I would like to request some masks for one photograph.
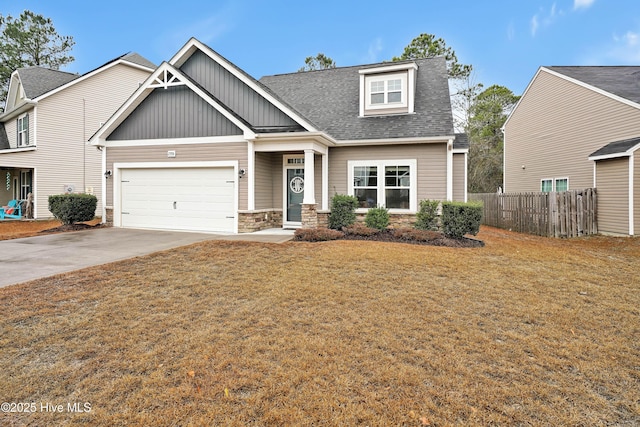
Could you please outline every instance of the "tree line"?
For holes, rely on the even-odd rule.
[[[390,61],[398,61],[441,56],[446,60],[451,92],[451,100],[456,128],[467,134],[470,143],[468,163],[468,192],[494,192],[502,185],[503,169],[503,135],[501,129],[508,115],[519,99],[505,86],[493,85],[485,89],[482,83],[474,83],[473,65],[460,63],[454,51],[443,39],[431,34],[423,33],[411,41],[399,56],[393,57]],[[38,66],[55,69],[73,62],[74,57],[69,54],[75,43],[72,36],[60,36],[50,19],[26,10],[18,18],[0,15],[0,107],[4,108],[11,73],[21,67]],[[306,58],[299,72],[335,68],[335,61],[323,53]]]

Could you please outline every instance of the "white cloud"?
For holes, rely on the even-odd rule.
[[[557,9],[556,3],[553,3],[549,11],[545,12],[541,7],[539,13],[533,16],[530,22],[531,35],[535,37],[539,29],[551,26],[555,21],[558,17],[564,15],[563,11]]]
[[[591,7],[595,1],[596,0],[574,0],[574,10],[576,10],[582,8],[586,9],[587,8]]]
[[[368,49],[367,54],[367,62],[373,63],[378,62],[378,58],[383,49],[383,44],[382,40],[379,36],[371,42]]]
[[[637,64],[640,60],[640,32],[628,31],[622,36],[613,35],[613,45],[608,50],[608,56],[613,60],[623,64]]]
[[[538,16],[536,15],[534,15],[531,20],[530,24],[531,32],[532,36],[535,36],[537,32],[539,25],[538,20]]]

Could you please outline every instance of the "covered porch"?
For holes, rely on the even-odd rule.
[[[34,169],[26,168],[4,167],[0,166],[0,207],[10,207],[2,212],[7,214],[2,219],[12,219],[33,218],[33,199],[32,195],[34,190],[33,186],[35,173]]]
[[[254,232],[268,228],[279,227],[286,228],[315,227],[326,220],[329,208],[329,175],[328,171],[329,159],[329,143],[322,135],[290,134],[261,136],[248,143],[248,167],[243,176],[247,178],[247,210],[239,210],[238,232]]]

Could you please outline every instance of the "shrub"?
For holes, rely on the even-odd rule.
[[[416,219],[415,228],[422,230],[438,230],[438,213],[437,215],[438,206],[440,202],[436,200],[422,200],[419,205],[419,209],[416,215]]]
[[[389,224],[389,216],[388,209],[381,206],[369,209],[365,217],[365,223],[367,227],[374,228],[379,230],[383,230],[387,228]]]
[[[341,231],[324,228],[300,228],[295,231],[294,235],[294,239],[300,241],[314,242],[334,240],[344,237],[344,235]]]
[[[352,225],[343,229],[343,230],[346,235],[361,236],[372,236],[379,233],[381,231],[378,229],[369,227],[364,224],[360,223],[355,223]]]
[[[328,218],[329,228],[337,230],[347,227],[355,223],[356,217],[355,211],[358,202],[356,197],[352,196],[336,194],[332,199],[331,204],[331,211]]]
[[[63,224],[68,225],[78,222],[88,221],[94,218],[97,204],[97,196],[86,194],[62,194],[60,195],[51,195],[48,199],[49,209],[56,219],[60,220]]]
[[[407,241],[423,242],[427,242],[435,240],[442,238],[442,233],[436,231],[428,230],[424,230],[412,228],[399,228],[393,230],[393,235],[395,238]]]
[[[479,230],[482,217],[482,204],[477,202],[461,203],[463,202],[443,202],[442,207],[442,222],[444,235],[454,238],[461,238],[466,234],[476,235]]]

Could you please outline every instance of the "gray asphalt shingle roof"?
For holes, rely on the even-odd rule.
[[[35,67],[22,68],[17,71],[27,98],[32,99],[36,98],[79,77],[79,75],[71,73],[34,66]]]
[[[635,146],[640,144],[640,137],[618,141],[613,142],[608,144],[588,156],[593,157],[624,153]]]
[[[640,66],[551,66],[546,68],[603,90],[634,102],[640,103]]]
[[[82,76],[81,75],[51,69],[42,67],[35,66],[18,69],[18,73],[27,97],[33,99],[45,94]],[[136,53],[128,53],[105,63],[99,67],[84,74],[85,75],[90,73],[120,59],[150,68],[155,69],[156,65],[147,60],[143,57]]]
[[[391,64],[387,63],[337,68],[262,77],[259,81],[320,129],[338,140],[350,140],[446,136],[454,134],[446,64],[444,58],[429,58],[412,61],[417,64],[415,98],[415,114],[405,114],[359,117],[360,84],[359,70],[371,67],[378,67]]]

